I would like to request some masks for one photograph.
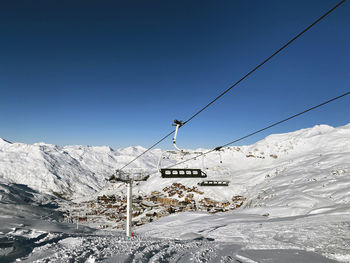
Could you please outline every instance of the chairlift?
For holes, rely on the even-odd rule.
[[[227,186],[229,185],[229,181],[225,180],[203,180],[203,181],[198,183],[199,186]]]
[[[167,159],[171,159],[170,156],[179,153],[181,154],[182,158],[186,155],[192,154],[190,153],[192,152],[185,151],[179,148],[176,144],[176,139],[178,131],[179,128],[183,125],[183,121],[174,120],[174,124],[171,125],[176,126],[176,127],[173,139],[173,144],[176,151],[166,151],[161,154],[158,164],[158,169],[161,174],[162,179],[163,178],[206,178],[207,176],[205,172],[198,168],[162,168],[162,160]],[[200,152],[193,152],[193,154],[203,154]]]

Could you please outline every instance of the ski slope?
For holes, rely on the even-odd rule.
[[[230,180],[229,187],[198,187],[199,179],[183,179],[180,183],[190,187],[195,186],[204,192],[203,196],[222,201],[231,200],[232,196],[239,195],[247,198],[242,207],[230,212],[211,215],[203,212],[193,212],[174,214],[136,228],[134,240],[126,238],[122,232],[96,230],[83,225],[77,230],[75,225],[63,222],[61,213],[55,208],[69,207],[71,203],[92,200],[103,194],[125,195],[125,186],[121,184],[110,184],[105,180],[117,169],[145,150],[140,146],[121,149],[112,149],[108,147],[72,146],[61,147],[42,143],[33,144],[13,143],[0,139],[0,245],[0,259],[13,260],[21,258],[26,262],[65,262],[77,260],[89,262],[271,262],[350,262],[350,191],[350,124],[337,128],[321,125],[284,134],[271,135],[253,145],[228,147],[219,152],[210,153],[203,159],[188,161],[188,167],[203,168],[211,179]],[[157,149],[150,151],[131,165],[130,172],[132,167],[143,170],[152,174],[148,180],[135,185],[134,193],[149,193],[159,191],[180,179],[161,179],[159,173],[154,173],[161,150]],[[173,154],[170,159],[163,160],[166,166],[194,155]]]

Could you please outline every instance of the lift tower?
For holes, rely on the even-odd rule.
[[[136,181],[146,181],[149,177],[149,175],[146,175],[142,172],[135,172],[129,171],[131,172],[127,172],[120,170],[116,170],[115,174],[110,177],[109,180],[111,183],[120,182],[126,183],[127,187],[127,204],[126,225],[126,235],[130,237],[132,234],[132,190],[133,182]]]

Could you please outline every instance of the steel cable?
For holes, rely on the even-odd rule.
[[[211,101],[197,112],[185,121],[184,121],[182,126],[180,128],[185,125],[202,112],[227,93],[250,75],[253,73],[280,52],[292,43],[302,35],[310,29],[320,21],[328,15],[338,7],[346,1],[342,0],[307,27],[294,37],[286,43],[280,48],[262,62],[255,67],[251,70],[239,80]],[[122,170],[141,157],[167,138],[175,132],[175,130],[174,130],[163,137],[143,152],[134,158],[118,170]]]
[[[216,147],[213,149],[209,150],[206,152],[199,154],[194,157],[185,160],[165,168],[166,169],[168,169],[181,164],[185,163],[189,161],[208,154],[215,151],[219,150],[222,148],[238,142],[243,140],[254,135],[280,124],[297,117],[315,109],[316,109],[336,100],[337,100],[350,94],[350,92],[347,92],[343,94],[328,100],[322,103],[307,109],[299,113],[295,114],[280,121],[274,123],[261,129],[255,131],[249,134],[232,141],[225,144],[221,146]],[[151,175],[155,173],[150,174]]]

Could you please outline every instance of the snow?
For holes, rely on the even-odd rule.
[[[264,210],[260,208],[242,213],[240,211],[229,213],[225,213],[208,216],[195,213],[184,214],[180,214],[163,218],[156,222],[140,227],[139,232],[151,236],[165,238],[180,238],[197,233],[210,240],[215,240],[215,242],[222,242],[244,244],[246,249],[255,250],[270,249],[293,249],[310,251],[320,254],[328,255],[331,258],[338,260],[350,261],[350,256],[349,251],[350,247],[349,242],[350,234],[348,230],[349,227],[350,211],[349,207],[345,207],[341,214],[325,213],[314,215],[272,218],[268,218],[260,215]]]
[[[233,196],[242,195],[246,200],[240,208],[226,213],[184,212],[167,216],[135,228],[135,238],[126,238],[123,232],[110,229],[106,231],[90,228],[88,222],[78,226],[64,221],[62,211],[79,205],[84,201],[95,200],[97,196],[115,194],[125,196],[125,187],[122,183],[110,184],[104,179],[111,177],[115,169],[123,166],[145,150],[142,146],[115,149],[105,146],[58,146],[42,143],[31,145],[0,140],[0,261],[12,261],[20,259],[25,262],[67,262],[71,261],[94,262],[310,262],[350,262],[350,191],[350,124],[337,128],[321,125],[284,134],[271,135],[253,145],[227,147],[218,152],[209,153],[202,161],[201,157],[187,163],[187,167],[204,169],[210,179],[230,180],[229,187],[202,187],[197,185],[199,179],[161,179],[159,174],[155,173],[161,150],[157,149],[149,151],[130,166],[152,174],[147,181],[135,184],[134,193],[149,194],[153,191],[159,191],[175,182],[191,187],[195,186],[204,193],[193,197],[197,200],[207,197],[220,201],[230,201]],[[184,156],[173,154],[164,160],[165,166],[195,156],[191,154]]]

